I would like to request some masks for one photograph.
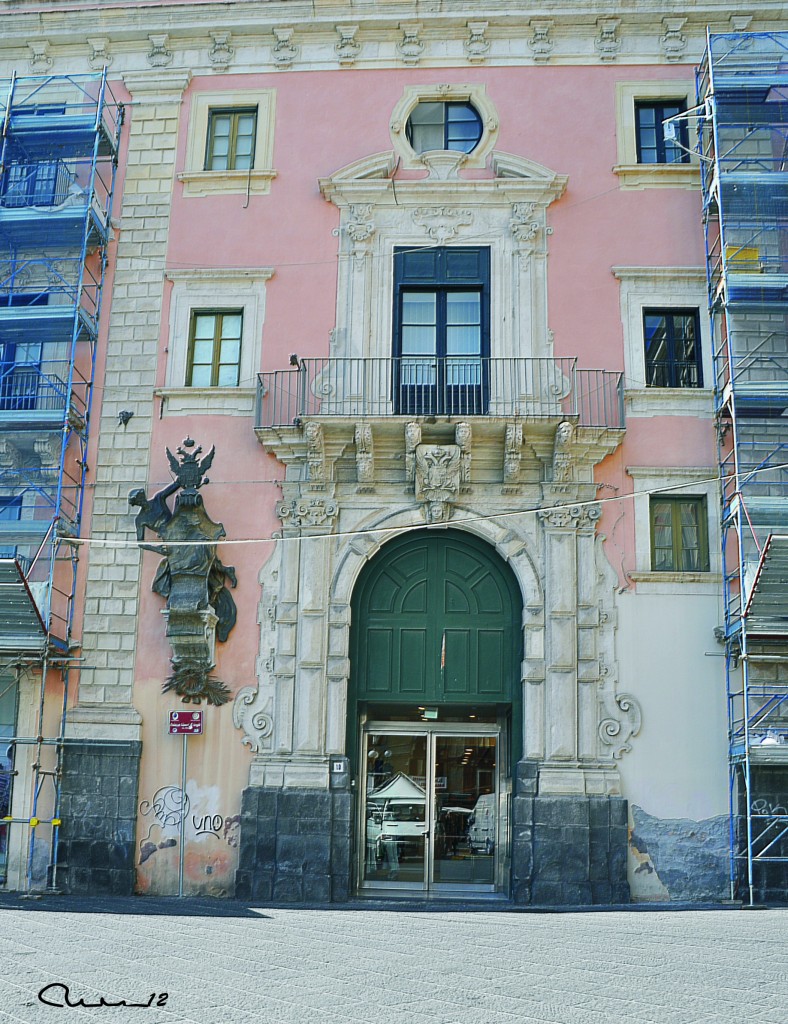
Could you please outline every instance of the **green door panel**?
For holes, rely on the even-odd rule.
[[[418,530],[388,542],[361,573],[353,596],[351,638],[351,702],[360,700],[444,703],[519,703],[522,601],[517,583],[509,567],[490,546],[471,535],[455,530]]]

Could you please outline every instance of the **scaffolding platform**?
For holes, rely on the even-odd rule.
[[[73,542],[81,528],[91,404],[123,111],[108,84],[106,70],[100,74],[15,77],[0,88],[0,448],[3,455],[0,477],[0,696],[18,683],[20,671],[34,671],[40,679],[30,807],[18,807],[8,828],[28,828],[27,888],[34,887],[33,863],[44,840],[30,822],[49,821],[47,885],[53,886],[57,868],[61,761],[65,731],[69,667],[79,640],[73,633],[77,575],[77,549]],[[44,737],[44,720],[60,722],[56,736]],[[6,737],[9,752],[24,747],[24,738]],[[55,701],[58,711],[45,714],[45,703]],[[0,766],[13,781],[13,763]],[[0,882],[6,867],[0,857]]]
[[[697,73],[698,149],[701,163],[707,274],[716,381],[715,395],[722,494],[721,521],[729,741],[731,837],[731,895],[749,897],[750,903],[786,898],[788,883],[788,821],[784,771],[788,765],[788,375],[788,32],[709,34],[705,56]]]

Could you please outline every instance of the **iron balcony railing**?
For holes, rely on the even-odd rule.
[[[306,417],[324,416],[367,417],[447,415],[452,417],[481,416],[539,418],[576,417],[579,425],[618,428],[624,427],[622,374],[615,371],[579,369],[572,358],[483,358],[472,356],[420,357],[391,357],[302,359],[296,367],[259,374],[256,422],[259,427],[291,425]]]

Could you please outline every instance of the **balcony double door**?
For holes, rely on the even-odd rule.
[[[450,895],[465,892],[493,892],[499,887],[501,832],[499,769],[499,730],[493,726],[476,728],[397,725],[391,722],[367,725],[362,738],[362,804],[359,824],[360,888]]]
[[[489,387],[489,250],[485,248],[436,248],[395,250],[395,326],[393,398],[396,412],[406,415],[481,415],[486,412]]]
[[[481,294],[475,291],[404,291],[402,295],[401,353],[397,363],[397,391],[395,398],[399,413],[407,415],[480,415],[485,414],[489,389],[489,361],[483,358],[481,320],[482,311]]]

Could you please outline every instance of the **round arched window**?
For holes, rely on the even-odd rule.
[[[422,153],[434,150],[449,150],[470,153],[475,149],[481,139],[483,128],[481,117],[474,107],[468,102],[423,101],[418,103],[409,117],[406,128],[408,142],[416,153]]]

